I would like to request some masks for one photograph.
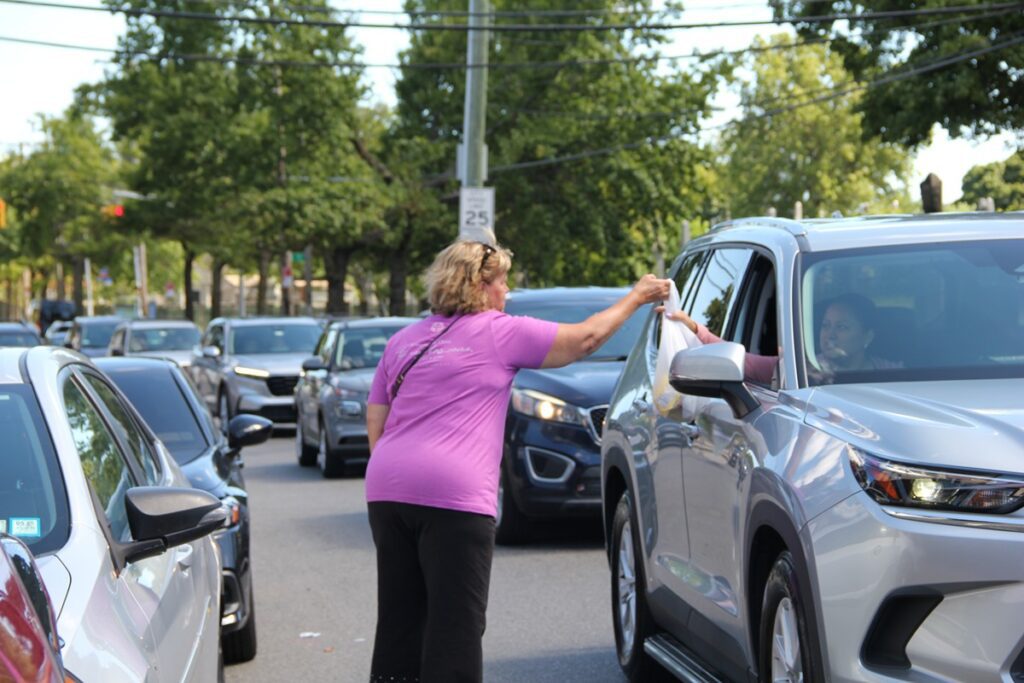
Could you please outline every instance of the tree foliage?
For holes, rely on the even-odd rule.
[[[1002,161],[972,167],[963,178],[963,200],[975,204],[982,198],[990,197],[994,200],[995,210],[1011,211],[1024,209],[1024,152],[1019,151]]]

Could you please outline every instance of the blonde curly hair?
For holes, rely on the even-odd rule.
[[[489,303],[483,285],[493,282],[510,271],[512,260],[512,252],[502,246],[473,241],[460,240],[453,243],[438,253],[426,274],[428,302],[433,313],[449,316],[458,313],[477,313],[488,309]]]

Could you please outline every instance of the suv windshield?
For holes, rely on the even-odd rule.
[[[375,368],[383,355],[388,339],[403,327],[401,326],[390,326],[386,327],[369,327],[351,328],[343,330],[339,337],[336,347],[335,364],[343,370],[363,368]]]
[[[0,530],[20,538],[26,543],[35,555],[55,550],[62,546],[69,534],[69,515],[66,493],[54,449],[32,390],[26,385],[0,385],[0,432],[4,435],[3,474],[0,478]]]
[[[198,329],[183,327],[173,327],[152,329],[154,328],[132,330],[129,345],[129,352],[149,352],[156,351],[189,350],[194,346],[198,344],[200,335]]]
[[[804,257],[801,279],[801,329],[808,384],[1024,377],[1024,240],[998,240],[886,247],[811,254]]]
[[[293,353],[312,354],[322,331],[317,323],[310,324],[276,324],[239,326],[232,329],[229,344],[229,353],[236,355],[247,355]]]
[[[615,300],[608,299],[561,301],[516,301],[511,297],[506,303],[505,312],[511,315],[523,315],[559,323],[572,324],[580,322],[613,304]],[[624,360],[630,352],[640,334],[649,307],[643,306],[634,313],[617,332],[590,356],[585,360]]]
[[[120,323],[117,320],[112,322],[90,322],[81,324],[81,346],[85,348],[93,348],[106,347],[109,343],[114,331]]]

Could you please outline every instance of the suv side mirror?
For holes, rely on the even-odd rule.
[[[322,361],[320,357],[311,357],[302,362],[302,370],[308,372],[326,370],[327,366]]]
[[[725,399],[737,419],[742,418],[757,408],[760,404],[744,383],[745,348],[741,344],[733,342],[721,342],[681,351],[673,358],[670,368],[670,385],[683,394]]]
[[[236,451],[244,447],[259,444],[268,440],[272,433],[273,427],[273,421],[254,415],[242,414],[234,417],[228,422],[228,444],[230,448]]]
[[[207,535],[224,525],[228,513],[220,500],[207,492],[192,488],[143,486],[129,489],[124,496],[128,523],[134,541],[124,544],[120,549],[124,562],[131,562],[161,554],[169,548],[187,543]]]
[[[211,345],[212,346],[205,346],[201,348],[201,352],[202,356],[207,358],[216,359],[221,356],[221,352],[219,348]]]

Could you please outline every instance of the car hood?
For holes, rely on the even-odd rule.
[[[256,369],[266,370],[273,375],[291,375],[296,376],[300,373],[302,362],[313,355],[312,352],[306,353],[238,355],[233,357],[234,364]]]
[[[819,387],[810,396],[806,422],[870,452],[904,462],[939,466],[1010,472],[1024,472],[1024,407],[1021,400],[1021,383],[1019,379],[897,383]]]
[[[543,369],[525,369],[518,372],[513,384],[515,388],[536,390],[562,399],[574,405],[586,408],[609,403],[612,392],[624,366],[623,361],[581,361],[561,368]]]
[[[375,374],[376,368],[361,368],[340,372],[332,373],[332,382],[336,382],[338,386],[357,391],[368,393]]]
[[[193,487],[204,490],[218,497],[222,497],[226,479],[229,474],[228,464],[214,448],[210,448],[194,459],[179,466]]]
[[[192,359],[192,354],[191,350],[167,350],[165,351],[137,352],[132,352],[129,356],[136,357],[143,357],[167,359],[171,360],[181,366],[190,364]]]

